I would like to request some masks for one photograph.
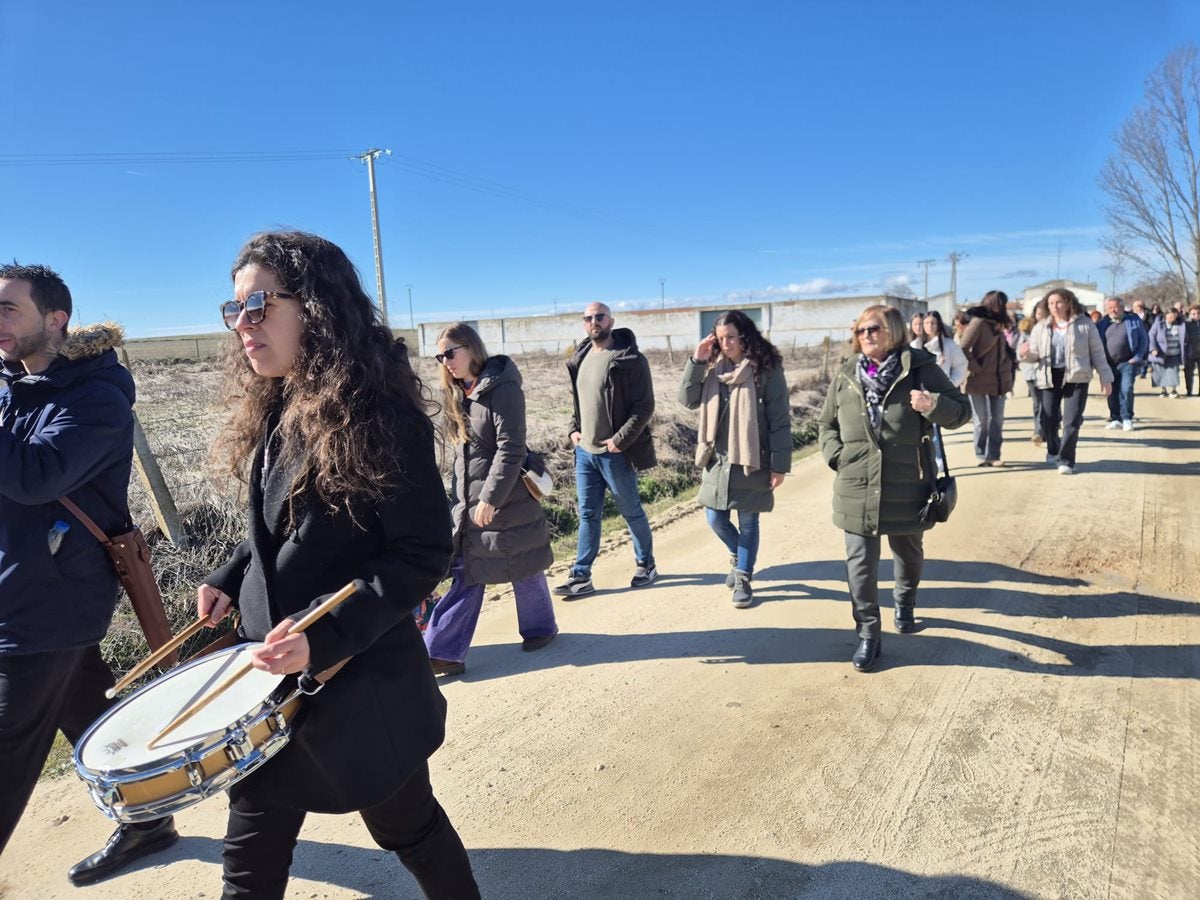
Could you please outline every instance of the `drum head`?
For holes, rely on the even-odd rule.
[[[180,666],[131,695],[95,723],[80,741],[75,754],[78,765],[97,773],[151,768],[194,747],[206,745],[221,737],[226,729],[259,708],[285,677],[252,669],[206,707],[166,736],[151,750],[147,743],[181,712],[222,684],[249,661],[246,650],[259,645],[243,644]]]

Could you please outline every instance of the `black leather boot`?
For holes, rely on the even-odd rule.
[[[102,849],[84,859],[69,870],[68,879],[76,886],[86,885],[99,880],[142,857],[168,847],[177,841],[178,837],[172,816],[154,822],[135,824],[120,824]]]
[[[869,671],[881,656],[881,642],[879,638],[869,638],[861,640],[857,649],[852,657],[852,662],[856,670],[862,672]]]
[[[915,628],[914,607],[896,604],[894,608],[894,624],[897,631],[901,633],[911,633]]]

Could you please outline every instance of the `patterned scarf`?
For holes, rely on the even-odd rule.
[[[857,365],[857,374],[866,399],[868,416],[871,427],[877,439],[881,438],[882,404],[883,398],[900,373],[900,352],[896,350],[889,353],[882,363],[876,363],[864,354],[860,355]]]

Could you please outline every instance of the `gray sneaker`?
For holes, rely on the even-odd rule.
[[[555,595],[570,598],[578,597],[594,593],[595,589],[591,578],[572,574],[565,583],[557,586],[552,590]]]
[[[639,564],[630,583],[631,588],[636,588],[648,585],[654,582],[658,576],[654,561],[651,561],[644,565]]]
[[[736,608],[747,608],[751,606],[753,601],[753,595],[751,583],[751,575],[741,571],[736,571],[731,599],[732,605]]]

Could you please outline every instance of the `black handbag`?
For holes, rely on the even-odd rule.
[[[947,521],[957,504],[957,488],[956,479],[949,474],[940,427],[931,422],[928,430],[923,434],[921,442],[930,493],[918,516],[922,524],[931,525]],[[925,390],[919,376],[914,380],[918,389]]]

